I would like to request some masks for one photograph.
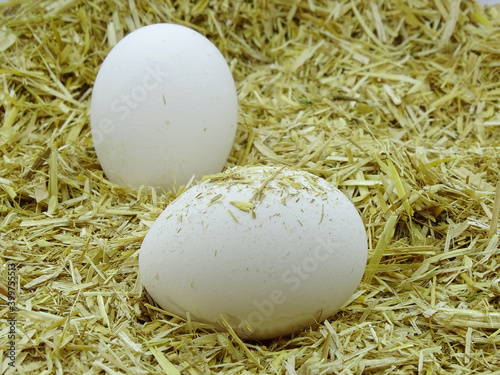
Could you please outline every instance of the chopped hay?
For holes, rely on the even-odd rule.
[[[400,0],[287,1],[283,0],[173,2],[144,0],[114,1],[41,0],[36,2],[13,0],[0,4],[0,71],[2,115],[0,129],[0,229],[2,318],[12,317],[7,302],[15,297],[16,368],[22,374],[143,374],[152,373],[183,374],[362,374],[433,374],[500,373],[500,252],[499,248],[500,170],[500,7],[481,7],[471,0],[404,1]],[[94,152],[89,125],[89,105],[93,82],[99,67],[111,47],[125,35],[140,26],[159,22],[172,22],[195,28],[214,42],[228,60],[237,85],[240,107],[239,130],[227,166],[271,163],[299,167],[328,180],[351,198],[364,218],[369,239],[369,262],[365,278],[345,308],[317,326],[293,336],[262,343],[242,341],[232,333],[216,333],[210,326],[179,318],[159,309],[143,290],[138,277],[138,251],[145,233],[162,210],[184,189],[160,194],[148,187],[132,191],[106,181]],[[9,325],[0,325],[1,373],[12,374],[16,370],[9,365]],[[18,282],[14,291],[7,287],[12,279]]]

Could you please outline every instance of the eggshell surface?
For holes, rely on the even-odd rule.
[[[222,170],[232,147],[237,126],[238,103],[234,81],[230,70],[221,52],[207,38],[190,28],[173,24],[156,24],[143,27],[129,34],[116,44],[105,59],[96,77],[91,100],[91,127],[94,144],[99,161],[106,175],[112,182],[125,186],[137,187],[141,185],[161,187],[167,190],[174,185],[186,184],[194,175],[199,178],[206,174],[218,173]]]
[[[477,0],[478,4],[483,5],[493,6],[499,4],[500,4],[500,0]]]
[[[289,335],[333,315],[351,296],[356,289],[364,272],[367,258],[367,239],[363,223],[355,207],[344,194],[324,180],[306,172],[285,168],[260,166],[256,167],[236,167],[218,175],[213,176],[183,193],[160,214],[146,235],[139,253],[139,270],[143,285],[156,302],[165,310],[184,317],[189,313],[193,320],[215,324],[216,328],[223,329],[221,315],[241,338],[265,339]]]

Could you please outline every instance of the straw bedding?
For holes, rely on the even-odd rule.
[[[389,0],[291,1],[285,0],[223,1],[79,0],[35,1],[12,0],[0,5],[0,103],[2,107],[0,129],[0,228],[2,315],[0,346],[2,373],[43,374],[272,374],[500,374],[500,253],[499,249],[500,53],[500,8],[483,8],[469,0]],[[139,27],[160,21],[187,25],[207,36],[226,57],[236,82],[240,107],[238,132],[227,166],[254,164],[290,165],[323,177],[342,190],[355,204],[364,219],[369,239],[369,258],[365,277],[350,301],[335,316],[291,337],[265,342],[244,342],[231,333],[215,333],[210,326],[173,316],[159,309],[145,293],[138,277],[138,250],[149,227],[162,210],[182,191],[158,193],[149,187],[132,190],[111,184],[104,176],[94,152],[89,124],[89,104],[96,72],[108,52],[123,36]],[[9,365],[8,298],[16,298],[16,369]],[[15,294],[8,289],[8,265],[15,265]]]

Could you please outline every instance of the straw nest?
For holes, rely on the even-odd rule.
[[[25,1],[13,0],[0,4],[0,65],[2,120],[0,127],[0,217],[2,277],[2,318],[9,316],[8,299],[16,298],[16,371],[8,362],[8,325],[1,324],[2,373],[47,374],[159,374],[389,374],[500,374],[500,253],[499,249],[500,51],[500,8],[483,8],[470,0],[405,1],[401,0],[346,0],[164,1],[138,0],[120,1],[92,0]],[[357,292],[339,313],[305,332],[268,342],[244,342],[231,333],[217,333],[211,327],[164,313],[146,295],[138,278],[138,251],[149,226],[177,194],[159,194],[147,187],[132,191],[112,184],[104,176],[94,152],[89,124],[89,104],[96,72],[108,52],[123,36],[140,26],[165,21],[189,26],[205,35],[223,52],[235,77],[240,105],[239,129],[227,166],[254,164],[292,165],[322,177],[339,187],[361,211],[369,238],[369,265]],[[8,264],[15,264],[17,284],[13,298],[8,286]]]

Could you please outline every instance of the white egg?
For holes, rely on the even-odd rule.
[[[324,180],[309,173],[285,168],[256,166],[252,167],[235,167],[222,174],[216,175],[189,189],[168,206],[152,225],[143,242],[139,256],[139,270],[143,285],[156,302],[165,310],[186,318],[188,312],[193,320],[215,324],[217,328],[223,329],[221,315],[242,338],[263,339],[289,335],[333,315],[352,295],[358,286],[364,272],[367,258],[367,239],[363,223],[355,207],[344,194]]]
[[[208,39],[190,28],[173,24],[155,24],[138,29],[125,37],[108,53],[95,80],[91,103],[91,127],[93,140],[97,155],[105,174],[112,182],[126,186],[136,187],[146,185],[170,189],[175,182],[176,186],[187,183],[194,174],[199,178],[206,174],[220,173],[233,145],[237,124],[238,103],[234,81],[230,70],[222,54]]]
[[[500,0],[477,0],[478,4],[483,5],[483,6],[486,5],[493,6],[499,4],[500,4]]]

